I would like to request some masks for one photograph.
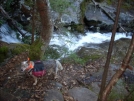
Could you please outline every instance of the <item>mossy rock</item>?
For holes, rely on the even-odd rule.
[[[80,58],[76,53],[73,53],[69,54],[69,56],[65,58],[62,59],[62,63],[76,64],[79,64],[84,65],[86,62],[86,60],[82,58]]]
[[[80,22],[83,22],[83,19],[85,15],[85,13],[87,6],[91,1],[89,0],[83,0],[80,5],[81,15]]]
[[[6,59],[8,56],[8,52],[9,50],[7,46],[3,46],[1,47],[0,48],[0,63],[5,61],[3,60]]]
[[[84,25],[82,24],[75,24],[71,25],[72,32],[73,31],[77,31],[81,33],[85,32],[84,31]]]
[[[41,46],[43,46],[43,44],[41,40],[39,39],[38,39],[30,46],[29,55],[29,56],[31,60],[36,60],[41,59],[43,55],[41,50]]]
[[[12,55],[17,55],[25,51],[29,51],[30,47],[28,44],[13,44],[15,45],[12,45],[12,47],[10,47],[11,49],[10,48]]]
[[[53,10],[57,12],[62,13],[66,10],[64,9],[67,8],[72,4],[67,0],[56,0],[56,2],[53,0],[49,0],[51,6]]]

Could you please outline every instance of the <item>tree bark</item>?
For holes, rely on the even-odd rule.
[[[35,0],[31,0],[33,1],[32,12],[32,34],[31,45],[34,41],[35,29]]]
[[[41,57],[45,52],[45,50],[48,45],[50,41],[53,30],[52,22],[50,16],[49,8],[47,2],[47,0],[36,0],[36,3],[38,11],[40,15],[42,27],[41,31],[40,35],[41,33],[41,37],[43,44],[41,47],[42,52]]]
[[[114,75],[106,87],[102,96],[102,101],[104,101],[108,98],[107,97],[109,94],[112,88],[116,83],[121,76],[125,71],[126,70],[131,59],[131,57],[134,51],[134,34],[133,34],[131,42],[128,50],[127,53],[122,62],[122,64],[120,68]]]
[[[47,2],[47,0],[36,0],[37,8],[40,15],[42,27],[41,33],[41,37],[45,43],[45,47],[46,46],[49,44],[51,37],[53,29],[51,20],[50,16],[49,9]]]
[[[104,68],[104,72],[102,78],[101,86],[98,99],[97,101],[104,101],[104,99],[102,99],[102,95],[105,88],[107,76],[110,62],[112,50],[113,49],[113,45],[115,36],[118,23],[119,14],[120,12],[120,8],[121,0],[119,0],[118,4],[117,13],[115,21],[112,32],[111,40],[109,46],[107,57],[107,58]]]

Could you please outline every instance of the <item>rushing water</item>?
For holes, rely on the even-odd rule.
[[[111,34],[113,33],[104,33],[102,34],[98,32],[94,33],[95,32],[86,32],[86,35],[82,36],[84,35],[80,35],[76,37],[77,36],[70,34],[72,33],[66,32],[67,33],[66,36],[61,34],[60,35],[58,34],[53,34],[53,38],[51,40],[50,45],[56,44],[57,45],[61,46],[65,46],[69,48],[69,50],[74,50],[81,46],[82,46],[86,43],[96,43],[98,44],[106,41],[110,41],[111,37]],[[0,38],[1,36],[0,40],[10,43],[21,43],[21,41],[16,38],[16,32],[11,29],[7,24],[3,24],[0,28]],[[121,38],[131,38],[131,36],[126,36],[126,34],[122,33],[116,33],[115,40],[117,40]]]
[[[10,43],[20,43],[20,41],[16,38],[17,36],[16,37],[16,32],[10,28],[7,24],[3,24],[0,28],[0,40]]]
[[[112,33],[104,33],[102,34],[98,32],[94,33],[95,32],[87,32],[85,36],[82,36],[82,35],[78,37],[77,37],[73,35],[71,35],[68,31],[67,36],[65,36],[59,35],[61,36],[54,35],[56,36],[52,39],[50,44],[56,44],[61,46],[65,46],[66,45],[69,49],[70,50],[74,50],[81,46],[82,46],[86,43],[95,43],[97,44],[102,43],[106,41],[110,41]],[[115,40],[117,40],[121,38],[131,38],[131,36],[126,36],[126,34],[122,33],[116,33]]]

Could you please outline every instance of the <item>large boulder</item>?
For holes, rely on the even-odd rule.
[[[44,101],[64,101],[63,95],[62,94],[59,90],[53,89],[50,90],[46,93]]]
[[[102,31],[111,32],[113,27],[114,22],[116,15],[116,8],[112,6],[108,5],[105,3],[100,3],[99,6],[96,6],[92,3],[90,3],[87,7],[86,11],[85,12],[85,16],[84,20],[85,24],[89,27],[87,28],[97,31],[99,31],[97,30]],[[131,32],[129,31],[133,31],[132,29],[134,25],[133,23],[134,21],[134,15],[132,15],[128,12],[120,12],[119,23],[125,30]],[[121,31],[119,32],[123,31],[122,28],[121,29],[119,26],[118,31]]]
[[[96,101],[98,96],[93,92],[86,88],[80,87],[76,87],[69,90],[69,95],[73,97],[75,100],[76,101]]]

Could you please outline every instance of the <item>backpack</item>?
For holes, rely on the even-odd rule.
[[[34,61],[34,68],[32,70],[32,74],[37,77],[40,77],[45,75],[46,74],[46,70],[44,65],[42,61]]]

